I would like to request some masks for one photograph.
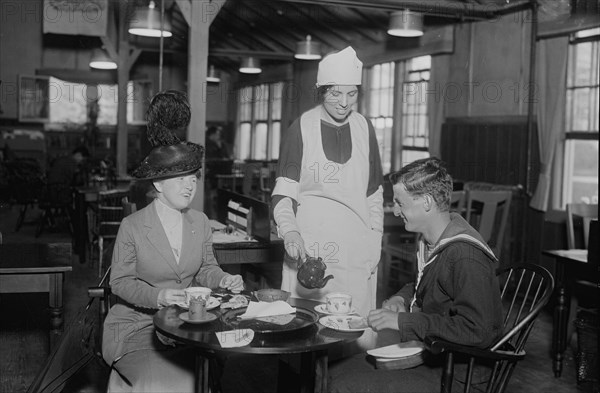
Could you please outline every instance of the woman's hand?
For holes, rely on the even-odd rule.
[[[299,232],[295,231],[290,231],[284,235],[284,246],[287,253],[291,258],[296,260],[300,259],[304,260],[306,255],[306,251],[304,246],[304,242]]]
[[[159,308],[167,306],[173,304],[178,304],[185,303],[185,291],[178,289],[162,289],[159,293],[157,302]]]
[[[237,293],[241,292],[244,288],[244,283],[241,275],[231,275],[227,274],[220,282],[219,287],[227,289],[232,292]]]
[[[399,313],[400,312],[406,312],[405,302],[403,297],[399,296],[392,296],[392,297],[388,299],[383,301],[382,306],[383,309],[385,309]]]
[[[377,309],[371,311],[367,319],[368,324],[375,332],[387,329],[399,330],[398,321],[398,313],[387,309]]]

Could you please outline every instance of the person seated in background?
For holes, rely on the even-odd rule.
[[[460,215],[449,211],[450,198],[453,187],[453,182],[442,162],[436,158],[426,158],[409,164],[390,176],[394,198],[394,214],[402,219],[407,231],[420,234],[417,256],[418,272],[416,283],[407,284],[397,293],[383,302],[381,309],[372,310],[367,317],[367,324],[377,332],[388,329],[396,331],[399,342],[415,340],[422,341],[427,337],[436,337],[459,344],[482,348],[489,347],[502,333],[502,307],[498,281],[496,275],[498,260],[478,232],[467,223]],[[374,370],[364,359],[364,355],[339,362],[330,369],[332,391],[422,392],[439,389],[440,373],[437,378],[427,377],[425,368],[399,371]],[[397,373],[387,379],[386,373]]]
[[[47,176],[47,184],[60,184],[70,186],[68,187],[83,186],[86,182],[85,163],[89,156],[89,150],[84,146],[79,146],[72,151],[71,155],[56,158],[52,164]]]
[[[153,326],[153,315],[162,307],[185,302],[184,288],[196,285],[212,288],[223,288],[236,292],[244,288],[242,276],[225,273],[217,263],[212,246],[212,231],[207,216],[189,207],[195,195],[203,157],[203,147],[190,142],[181,142],[171,131],[182,124],[189,123],[190,111],[185,94],[174,91],[159,92],[152,100],[148,112],[149,139],[155,147],[132,174],[136,179],[152,181],[156,196],[154,201],[144,208],[124,218],[120,226],[113,251],[110,281],[111,290],[118,300],[110,310],[104,322],[102,349],[104,359],[115,370],[111,374],[108,390],[136,392],[194,392],[195,349],[189,346],[179,346],[168,338],[158,335]]]

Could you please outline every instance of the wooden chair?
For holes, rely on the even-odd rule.
[[[501,281],[501,297],[506,308],[504,316],[504,335],[488,349],[478,349],[473,347],[451,343],[432,337],[426,337],[425,344],[430,351],[435,354],[446,353],[446,361],[443,371],[441,385],[441,393],[451,393],[454,376],[454,364],[455,356],[464,356],[468,358],[468,364],[464,381],[464,392],[469,392],[473,381],[473,374],[475,363],[491,364],[491,374],[487,384],[486,393],[501,393],[505,391],[513,371],[518,361],[523,360],[526,355],[524,347],[538,315],[551,297],[554,286],[553,276],[544,268],[538,265],[528,264],[515,264],[499,270],[498,274]]]
[[[464,217],[466,215],[466,211],[465,207],[467,198],[467,190],[458,190],[452,192],[451,196],[450,205],[450,211],[458,213]]]
[[[58,183],[52,183],[48,184],[44,184],[38,204],[38,206],[42,211],[35,234],[36,238],[40,236],[48,224],[51,227],[56,226],[56,219],[61,216],[66,219],[69,233],[73,234],[72,214],[73,216],[73,200],[72,189],[68,184]]]
[[[126,197],[123,197],[121,203],[122,203],[123,211],[123,217],[125,217],[137,211],[137,208],[135,203],[131,202],[129,202],[128,196],[124,196]]]
[[[88,211],[88,218],[91,223],[90,227],[91,229],[90,256],[90,260],[93,260],[94,243],[98,245],[98,274],[101,278],[104,265],[104,241],[108,239],[115,239],[122,219],[124,216],[124,209],[122,203],[122,199],[127,196],[127,191],[119,190],[107,190],[99,193],[97,209]]]
[[[567,204],[566,208],[567,214],[567,233],[568,249],[588,249],[590,220],[598,218],[598,204],[582,204]]]
[[[507,225],[512,197],[512,191],[506,191],[468,190],[467,194],[466,213],[466,219],[481,235],[498,258],[500,260],[504,237]]]

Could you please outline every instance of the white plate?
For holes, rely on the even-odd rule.
[[[329,315],[323,317],[319,319],[319,323],[324,326],[331,329],[339,331],[348,332],[361,332],[368,328],[365,319],[359,316],[351,315]],[[356,328],[350,328],[350,322],[352,321],[356,322],[363,321],[364,323],[364,327]]]
[[[211,296],[208,301],[207,305],[206,310],[212,310],[220,306],[221,302],[216,298],[212,296]],[[181,303],[176,303],[176,305],[184,309],[188,309],[190,305],[188,305],[183,302]]]
[[[421,352],[424,350],[423,344],[415,341],[411,341],[373,349],[367,351],[367,355],[368,354],[375,357],[387,359],[394,359],[412,356]]]
[[[320,304],[316,306],[313,309],[319,313],[323,314],[336,315],[344,315],[357,314],[357,312],[355,308],[352,308],[349,313],[345,314],[334,314],[328,311],[326,305],[324,304]]]

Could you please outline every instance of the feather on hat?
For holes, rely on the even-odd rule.
[[[133,171],[132,175],[139,180],[146,180],[175,177],[194,172],[201,168],[204,148],[197,144],[180,140],[175,133],[179,130],[185,130],[189,124],[191,116],[190,106],[184,93],[172,90],[157,93],[152,99],[146,114],[147,124],[147,137],[153,148],[137,169]]]

